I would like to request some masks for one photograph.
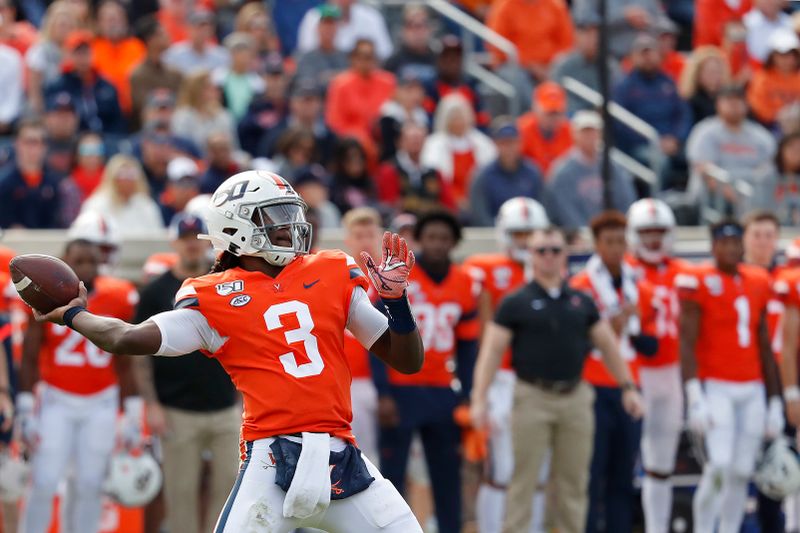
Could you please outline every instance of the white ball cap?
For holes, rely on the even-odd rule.
[[[167,166],[167,176],[170,181],[177,181],[186,177],[197,177],[200,172],[198,165],[194,160],[184,156],[179,156],[170,161]]]
[[[784,28],[773,30],[768,39],[768,45],[770,52],[786,53],[791,51],[800,49],[800,40],[796,34],[792,30]]]

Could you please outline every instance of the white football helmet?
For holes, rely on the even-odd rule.
[[[790,495],[800,492],[800,464],[797,453],[790,447],[786,437],[778,437],[771,443],[758,465],[754,477],[754,482],[762,493],[775,500],[780,501]]]
[[[550,224],[545,210],[541,204],[535,200],[525,197],[515,197],[508,200],[501,205],[495,221],[499,239],[503,246],[510,254],[513,259],[519,262],[526,262],[529,258],[529,250],[525,247],[515,247],[512,237],[512,233],[530,231],[545,228]]]
[[[100,247],[103,254],[103,262],[102,266],[106,274],[117,265],[120,242],[120,235],[115,223],[108,217],[100,213],[92,211],[85,211],[74,220],[67,233],[67,241],[80,240],[88,241]]]
[[[22,497],[30,477],[30,468],[27,462],[18,457],[12,456],[7,452],[0,453],[0,502],[9,503],[16,503]]]
[[[226,251],[238,256],[244,255],[261,257],[274,266],[285,266],[299,255],[310,253],[312,226],[305,220],[306,204],[285,179],[276,174],[258,170],[250,170],[234,175],[221,184],[212,196],[206,216],[208,234],[198,236],[212,242],[214,249],[219,252]],[[270,232],[288,227],[292,245],[282,246],[271,243]]]
[[[134,456],[127,451],[121,451],[112,455],[109,466],[108,475],[105,482],[104,489],[109,496],[121,505],[127,507],[141,507],[153,500],[160,490],[162,482],[162,472],[157,462],[150,453],[144,452]]]
[[[628,243],[636,255],[649,263],[658,263],[671,254],[674,241],[674,231],[676,224],[674,214],[667,204],[658,199],[646,198],[637,201],[630,206],[627,215],[627,237]],[[655,250],[647,249],[641,241],[639,232],[647,229],[661,229],[665,230],[660,249]]]

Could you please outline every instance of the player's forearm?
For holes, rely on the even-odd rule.
[[[154,384],[154,380],[152,366],[152,361],[150,357],[146,357],[134,358],[133,363],[132,370],[137,387],[142,398],[148,403],[158,402],[157,393]]]
[[[497,325],[491,322],[487,326],[486,333],[480,347],[476,364],[471,396],[472,401],[485,401],[489,387],[493,380],[501,364],[504,351],[508,345],[508,340],[504,343],[502,338],[497,338]]]
[[[600,352],[604,363],[606,367],[617,382],[621,386],[633,383],[633,377],[627,363],[623,358],[619,350],[619,345],[617,341],[612,328],[607,322],[602,321],[595,325],[592,331],[592,340],[594,345]]]
[[[800,309],[794,306],[790,306],[786,308],[783,318],[781,362],[780,373],[784,389],[792,387],[797,387],[798,383],[797,368],[798,339],[800,335]]]
[[[766,319],[766,314],[762,315],[759,330],[759,348],[762,370],[765,386],[768,396],[778,396],[781,394],[779,373],[771,346]]]
[[[120,355],[149,355],[157,352],[160,347],[160,333],[157,326],[149,321],[136,325],[129,324],[121,320],[114,318],[97,316],[85,311],[78,314],[73,318],[72,327],[94,344],[105,351]]]
[[[392,368],[404,374],[414,374],[421,369],[424,359],[424,347],[417,329],[409,333],[399,333],[390,330],[386,331],[370,350]]]
[[[684,382],[697,377],[695,346],[699,335],[699,329],[700,315],[699,311],[693,307],[697,304],[687,302],[683,302],[680,317],[679,353],[680,357],[682,375]]]

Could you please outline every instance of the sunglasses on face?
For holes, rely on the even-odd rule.
[[[551,254],[557,256],[563,253],[563,248],[558,246],[551,246],[547,247],[542,247],[534,248],[533,252],[538,255],[543,256],[547,254]]]

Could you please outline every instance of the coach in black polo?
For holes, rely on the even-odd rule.
[[[502,301],[492,322],[487,325],[475,371],[471,407],[473,422],[479,427],[485,426],[487,392],[501,361],[504,352],[510,345],[512,352],[512,366],[517,374],[512,413],[512,436],[514,452],[514,472],[508,489],[503,532],[528,531],[531,519],[531,500],[537,484],[541,465],[547,451],[552,449],[552,468],[557,506],[554,514],[557,529],[564,533],[584,533],[588,502],[587,491],[594,430],[593,388],[581,379],[585,359],[593,345],[599,350],[608,369],[625,390],[623,401],[626,410],[634,417],[642,416],[642,400],[632,383],[630,372],[619,353],[615,336],[609,323],[601,318],[592,298],[569,287],[564,281],[566,254],[564,235],[558,228],[535,231],[531,239],[534,279]]]

